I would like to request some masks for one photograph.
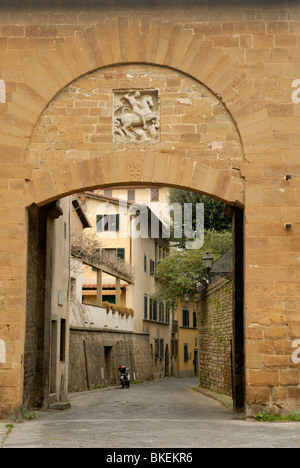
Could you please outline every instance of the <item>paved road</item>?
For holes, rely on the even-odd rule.
[[[133,448],[161,448],[248,447],[300,447],[300,423],[262,423],[241,420],[218,402],[190,389],[198,382],[193,379],[165,379],[159,381],[133,386],[128,390],[118,388],[101,390],[77,395],[71,398],[72,408],[65,411],[48,411],[39,413],[37,419],[14,424],[14,428],[5,441],[3,448]]]

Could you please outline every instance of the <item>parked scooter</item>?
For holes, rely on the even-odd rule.
[[[130,368],[126,368],[126,366],[119,366],[119,370],[121,374],[120,377],[120,382],[123,389],[124,387],[129,388],[130,386]]]

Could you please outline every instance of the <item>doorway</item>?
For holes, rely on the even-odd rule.
[[[193,362],[194,366],[194,376],[198,376],[199,374],[198,357],[198,350],[194,350],[194,358]]]
[[[165,377],[169,377],[170,375],[170,366],[169,351],[169,347],[167,343],[165,350]]]
[[[55,394],[57,391],[57,361],[56,357],[57,351],[57,322],[56,320],[52,320],[51,325],[51,354],[50,375],[50,394]]]

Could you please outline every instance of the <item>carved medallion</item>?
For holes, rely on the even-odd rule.
[[[130,176],[134,179],[138,178],[141,176],[142,168],[142,163],[140,162],[136,162],[138,163],[131,163],[129,166],[129,170]]]
[[[144,143],[146,142],[153,143],[160,141],[160,122],[159,95],[158,90],[114,90],[114,97],[113,130],[113,138],[116,143]]]

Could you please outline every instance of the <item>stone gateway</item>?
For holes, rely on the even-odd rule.
[[[37,318],[35,334],[30,335],[30,345],[46,385],[45,358],[38,340],[50,339],[45,310],[47,287],[43,266],[49,257],[44,249],[44,231],[57,200],[75,192],[116,185],[152,184],[198,191],[222,201],[230,207],[233,217],[234,248],[233,329],[235,407],[250,415],[262,410],[300,411],[300,365],[295,356],[295,344],[300,338],[299,291],[300,269],[299,125],[300,113],[299,95],[300,9],[296,2],[242,1],[195,1],[173,2],[162,0],[140,2],[57,0],[53,6],[38,7],[38,1],[2,0],[1,4],[0,41],[0,343],[5,343],[5,359],[2,345],[0,352],[0,417],[16,416],[23,404],[24,376],[25,337],[33,312]],[[37,222],[33,225],[28,222],[35,212]],[[28,265],[28,258],[36,259],[32,265]]]

